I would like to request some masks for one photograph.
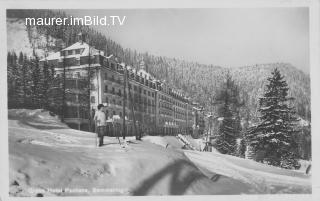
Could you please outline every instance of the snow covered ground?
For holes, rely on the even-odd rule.
[[[175,137],[146,136],[140,141],[136,141],[133,137],[128,138],[128,147],[122,148],[118,143],[117,138],[105,137],[103,146],[99,148],[95,147],[95,134],[71,129],[59,122],[58,118],[43,110],[9,110],[9,136],[10,196],[48,196],[97,195],[193,195],[216,194],[244,194],[267,193],[311,193],[311,178],[298,172],[269,167],[255,162],[215,153],[210,153],[186,150],[181,149],[184,145]]]
[[[311,176],[305,175],[304,173],[296,171],[283,169],[262,164],[251,160],[225,155],[215,152],[203,152],[189,151],[185,151],[186,156],[202,170],[206,175],[210,177],[213,173],[230,177],[248,184],[255,188],[255,192],[262,193],[311,193]]]

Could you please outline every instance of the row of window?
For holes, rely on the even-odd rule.
[[[161,101],[160,103],[159,101],[159,107],[169,109],[167,110],[172,110],[172,105],[170,103]]]
[[[66,50],[62,51],[62,55],[60,56],[67,56],[72,55],[81,54],[84,49],[82,48],[80,49]]]
[[[139,89],[137,85],[134,85],[134,88],[133,88],[135,92],[140,92],[138,93],[142,94],[142,91],[144,95],[149,96],[153,98],[155,97],[155,92],[152,92],[148,90],[144,89],[143,90],[140,86]],[[122,80],[119,78],[116,80],[114,76],[115,75],[111,75],[110,79],[107,74],[106,72],[105,74],[105,80],[115,81],[120,84],[122,83]],[[132,89],[132,87],[131,83],[129,83],[128,88],[131,89]]]
[[[160,99],[164,100],[179,107],[186,109],[187,108],[186,104],[184,104],[180,102],[176,101],[170,97],[168,97],[164,95],[160,95]]]
[[[131,75],[133,76],[130,76],[132,79],[151,88],[156,89],[156,85],[152,82],[151,82],[148,80],[144,78],[138,77],[133,74]],[[119,75],[117,79],[115,79],[115,75],[111,73],[111,77],[109,77],[107,72],[105,72],[104,75],[104,80],[109,80],[115,82],[119,82],[117,83],[122,84],[122,79],[121,81],[120,77]],[[129,82],[129,87],[131,90],[131,85]],[[138,90],[136,88],[136,86],[134,90]]]
[[[172,112],[171,112],[167,110],[159,110],[159,114],[163,115],[172,116]]]

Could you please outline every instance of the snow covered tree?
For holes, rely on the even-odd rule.
[[[31,77],[32,82],[31,86],[31,90],[32,100],[34,108],[42,108],[41,101],[41,100],[43,97],[41,82],[42,78],[41,77],[41,73],[39,63],[39,58],[34,49],[33,52],[33,59],[31,59],[31,72],[32,70]]]
[[[224,154],[236,154],[236,139],[239,137],[241,129],[239,112],[239,108],[241,105],[239,97],[239,92],[238,88],[234,82],[229,74],[227,74],[226,80],[222,87],[221,91],[216,98],[216,103],[221,105],[218,111],[218,116],[221,120],[218,132],[216,136],[215,143],[215,148],[219,151]]]
[[[24,90],[25,86],[24,79],[25,72],[24,65],[24,56],[22,52],[20,52],[19,55],[17,65],[17,86],[16,84],[17,90],[15,93],[16,93],[17,101],[19,105],[19,107],[23,105],[25,101],[25,95]]]
[[[49,99],[53,99],[49,96],[52,95],[50,92],[54,86],[54,70],[52,66],[49,66],[48,61],[44,61],[44,62],[41,69],[42,74],[41,79],[41,93],[42,95],[41,100],[41,104],[44,109],[48,109],[50,108],[50,104]]]
[[[7,72],[8,80],[8,107],[11,108],[17,108],[20,106],[19,99],[19,95],[18,97],[19,91],[19,67],[18,58],[15,52],[8,52],[7,58],[7,62],[8,74]]]
[[[278,166],[285,168],[294,168],[298,167],[296,152],[296,148],[297,146],[292,135],[295,133],[295,120],[296,122],[295,112],[292,107],[289,106],[288,102],[294,98],[288,97],[288,86],[284,78],[277,68],[272,71],[272,77],[266,79],[270,82],[266,86],[264,96],[259,101],[260,122],[258,125],[251,128],[248,137],[250,139],[250,143],[256,154],[260,155],[261,160],[271,165]]]

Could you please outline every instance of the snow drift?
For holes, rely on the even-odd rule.
[[[127,147],[123,148],[119,145],[117,138],[105,137],[104,146],[99,148],[95,147],[95,134],[71,129],[59,122],[58,118],[43,110],[27,110],[9,110],[9,136],[10,196],[46,196],[113,195],[192,195],[256,193],[255,189],[243,182],[223,175],[217,180],[212,180],[200,171],[198,167],[190,161],[179,147],[179,142],[169,137],[164,138],[172,143],[169,147],[158,146],[147,141],[138,141],[129,138]]]

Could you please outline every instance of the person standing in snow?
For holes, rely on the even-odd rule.
[[[94,120],[96,125],[96,134],[97,132],[96,143],[97,147],[99,147],[103,145],[103,138],[106,131],[106,116],[103,110],[104,106],[103,104],[99,104],[97,108],[99,108],[98,109],[94,116]]]

